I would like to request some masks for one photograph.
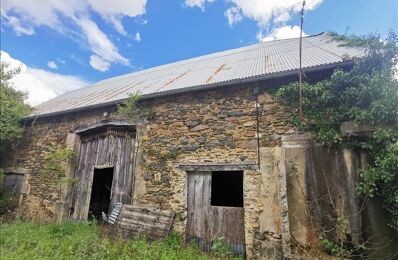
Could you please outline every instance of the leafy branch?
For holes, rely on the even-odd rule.
[[[141,99],[141,95],[137,93],[133,93],[135,94],[130,94],[129,96],[123,103],[118,106],[117,113],[121,116],[125,118],[133,121],[137,120],[141,118],[151,119],[154,115],[154,112],[149,108],[147,108],[139,104]]]
[[[0,134],[0,152],[3,152],[5,150],[5,146],[9,144],[14,142],[22,137],[23,131],[20,121],[23,117],[29,114],[31,110],[30,106],[24,103],[27,98],[27,93],[15,89],[11,79],[20,73],[20,68],[15,69],[11,68],[9,63],[1,61],[0,66]]]
[[[73,149],[69,148],[56,148],[52,147],[49,151],[45,152],[44,157],[45,164],[44,162],[42,169],[42,173],[48,176],[55,177],[54,180],[58,180],[59,190],[60,197],[62,193],[62,184],[64,183],[70,185],[74,185],[78,183],[79,179],[67,176],[66,175],[66,170],[65,165],[71,160],[75,159],[77,155]]]

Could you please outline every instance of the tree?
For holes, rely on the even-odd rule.
[[[20,139],[23,133],[23,128],[20,122],[22,118],[30,113],[31,109],[29,105],[25,104],[25,101],[27,97],[27,93],[15,89],[11,79],[20,72],[20,68],[15,69],[11,68],[9,63],[1,61],[0,66],[0,151],[1,153],[5,152],[5,147]]]

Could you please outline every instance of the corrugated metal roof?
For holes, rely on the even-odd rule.
[[[36,116],[59,113],[64,111],[77,110],[92,106],[120,101],[128,97],[132,93],[140,93],[143,97],[159,95],[166,92],[187,91],[195,88],[230,82],[290,71],[298,70],[298,54],[299,38],[265,42],[230,50],[215,53],[177,62],[155,67],[140,71],[100,81],[92,85],[63,94],[37,106],[32,116]],[[348,57],[354,57],[363,56],[364,52],[360,49],[343,46],[329,35],[324,33],[303,38],[303,59],[302,63],[304,69],[325,65],[338,63],[346,61]]]

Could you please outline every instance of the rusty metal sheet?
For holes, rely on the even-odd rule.
[[[259,43],[235,49],[224,51],[163,65],[100,81],[92,85],[63,94],[37,106],[31,117],[57,113],[74,109],[82,109],[92,106],[122,101],[132,93],[140,93],[143,97],[148,96],[152,97],[166,93],[171,93],[194,90],[196,88],[231,82],[279,73],[293,71],[298,69],[298,54],[299,38],[293,38]],[[334,40],[326,33],[320,34],[303,38],[303,69],[324,65],[341,63],[346,61],[348,57],[359,57],[364,55],[364,50],[341,45],[341,43]]]

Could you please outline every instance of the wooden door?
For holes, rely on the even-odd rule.
[[[233,207],[211,206],[211,190],[212,176],[211,172],[190,172],[188,175],[188,208],[187,231],[187,241],[195,241],[205,251],[209,252],[214,241],[223,237],[237,255],[245,255],[244,222],[244,207]]]
[[[116,202],[131,203],[132,193],[133,170],[134,160],[134,148],[135,142],[134,133],[118,128],[107,128],[98,133],[81,136],[81,142],[75,174],[78,179],[78,183],[75,187],[72,196],[72,204],[74,209],[73,214],[73,218],[77,220],[83,220],[87,219],[88,215],[94,171],[95,168],[105,168],[114,167],[110,204],[109,208],[112,209]]]

